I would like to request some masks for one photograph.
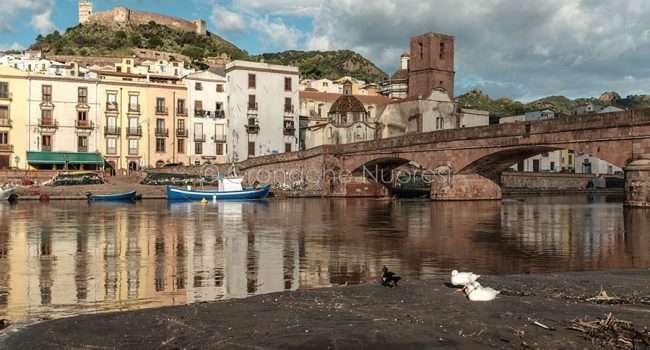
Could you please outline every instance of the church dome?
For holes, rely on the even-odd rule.
[[[328,113],[366,113],[366,110],[362,102],[357,98],[352,95],[342,95],[333,103]]]

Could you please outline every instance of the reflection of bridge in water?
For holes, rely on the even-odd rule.
[[[592,115],[581,115],[538,121],[502,124],[480,127],[445,130],[351,144],[322,146],[304,151],[253,158],[239,164],[251,178],[260,178],[269,173],[326,173],[316,181],[308,181],[313,189],[322,191],[326,195],[360,195],[359,187],[372,192],[372,186],[341,182],[334,174],[344,172],[362,176],[364,169],[380,169],[387,173],[411,161],[430,171],[443,169],[452,171],[452,180],[445,182],[434,182],[431,191],[432,198],[437,200],[458,199],[501,199],[501,189],[495,181],[504,170],[520,161],[542,153],[562,149],[589,154],[622,168],[627,166],[627,204],[640,205],[650,205],[650,162],[641,160],[650,157],[650,109]]]
[[[390,202],[370,200],[304,200],[274,201],[264,204],[235,202],[204,206],[193,203],[167,204],[161,201],[146,202],[126,206],[74,203],[0,205],[0,315],[15,320],[33,320],[39,317],[57,317],[81,313],[182,304],[200,301],[244,297],[255,294],[375,280],[381,265],[386,264],[407,278],[429,277],[456,268],[467,268],[487,273],[513,273],[650,267],[650,260],[645,253],[650,249],[650,242],[646,238],[647,217],[634,210],[625,213],[620,205],[574,199],[565,204],[543,198],[532,201],[476,202]]]

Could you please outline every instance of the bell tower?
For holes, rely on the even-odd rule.
[[[92,1],[90,0],[79,0],[79,6],[78,4],[79,14],[79,22],[80,24],[84,24],[88,22],[89,18],[92,14],[93,8]]]
[[[454,95],[454,36],[435,33],[427,33],[411,38],[410,43],[409,81],[408,92],[409,97],[413,96],[427,98],[434,88],[444,88],[453,102]]]

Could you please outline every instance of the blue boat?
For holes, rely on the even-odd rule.
[[[233,179],[224,178],[219,180],[219,190],[198,190],[175,188],[168,185],[166,190],[167,196],[167,200],[176,201],[200,201],[204,199],[208,201],[213,200],[247,200],[262,199],[267,198],[271,185],[264,185],[250,189],[244,189],[241,185],[242,179],[239,178]]]
[[[136,190],[131,192],[117,194],[95,195],[89,192],[86,193],[86,195],[90,201],[135,201],[136,197]]]

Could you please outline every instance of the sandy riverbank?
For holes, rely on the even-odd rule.
[[[505,294],[490,302],[470,302],[464,296],[445,285],[447,276],[429,280],[404,280],[397,289],[384,288],[377,283],[269,294],[243,299],[125,312],[82,316],[45,322],[20,331],[3,340],[1,345],[8,349],[331,349],[472,349],[483,348],[528,349],[581,349],[612,348],[613,344],[622,348],[632,348],[624,339],[599,339],[590,337],[579,331],[569,329],[573,320],[593,321],[610,315],[610,320],[631,321],[630,327],[638,332],[637,349],[650,349],[650,305],[644,304],[642,297],[650,294],[650,270],[630,270],[623,271],[507,276],[482,276],[482,284],[503,290]],[[603,305],[583,300],[599,293],[601,288],[611,295],[622,296],[628,300],[636,300],[635,304]],[[534,320],[554,330],[550,330],[534,324]]]

